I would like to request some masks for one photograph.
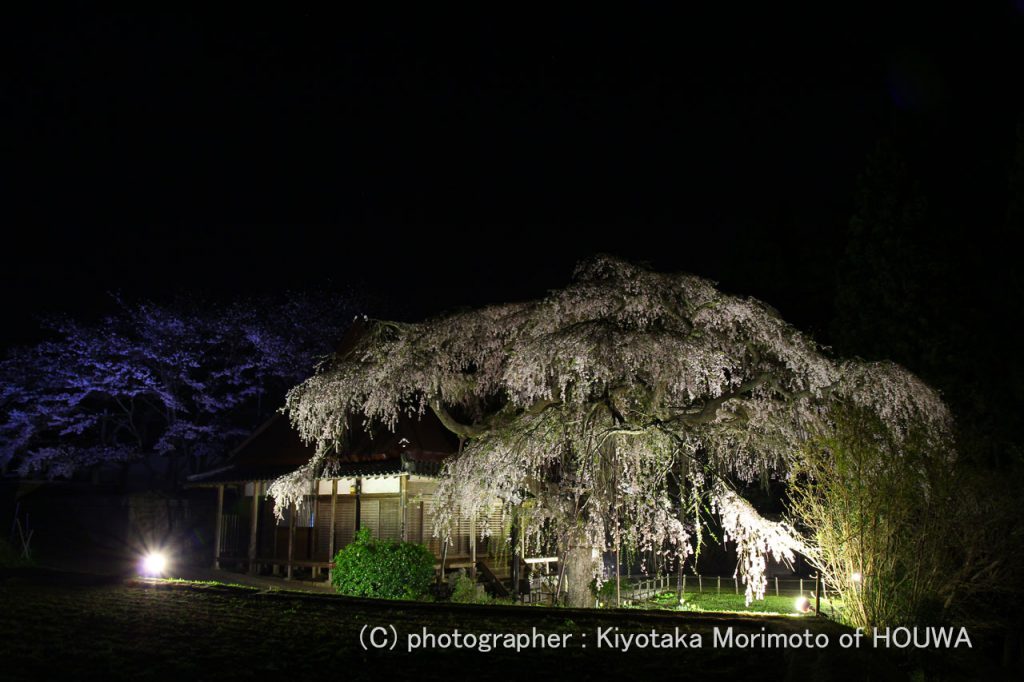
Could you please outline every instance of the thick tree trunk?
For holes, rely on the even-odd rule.
[[[581,547],[575,546],[566,553],[566,590],[567,606],[574,607],[592,607],[594,603],[594,597],[590,585],[600,567],[600,553],[586,546]]]

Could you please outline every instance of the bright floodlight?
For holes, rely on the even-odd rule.
[[[156,552],[145,555],[142,563],[143,573],[147,575],[160,575],[165,571],[167,562],[165,557],[162,553]]]
[[[808,613],[811,609],[810,601],[804,596],[801,596],[795,599],[794,605],[794,609],[799,613]]]
[[[860,583],[862,579],[862,576],[860,572],[854,572],[851,574],[851,578],[852,582],[856,583]]]

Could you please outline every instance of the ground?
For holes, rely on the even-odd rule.
[[[10,572],[0,576],[0,617],[6,635],[0,639],[0,676],[6,680],[63,679],[144,680],[148,679],[221,680],[262,674],[319,677],[369,678],[396,671],[421,679],[461,679],[467,676],[507,678],[519,669],[583,678],[630,677],[800,679],[907,679],[912,670],[902,658],[837,650],[730,649],[712,647],[713,628],[733,628],[734,633],[827,633],[834,642],[844,629],[824,619],[725,614],[579,610],[518,606],[482,606],[350,599],[333,595],[291,592],[218,584],[181,583],[36,572]],[[570,635],[568,649],[495,650],[470,654],[433,650],[403,653],[407,635],[425,629],[438,633],[530,633],[533,627],[545,634]],[[596,631],[610,626],[620,634],[679,631],[704,634],[703,649],[597,650]],[[402,644],[393,651],[364,651],[359,643],[362,626],[394,626]]]

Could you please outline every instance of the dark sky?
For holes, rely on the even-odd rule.
[[[1015,122],[1020,119],[1024,2],[984,3],[923,3],[917,8],[782,15],[736,9],[728,16],[675,15],[630,9],[614,15],[505,14],[489,17],[394,12],[386,18],[298,11],[132,15],[70,10],[5,23],[0,30],[5,56],[0,94],[3,224],[4,345],[33,339],[34,315],[56,311],[94,315],[106,305],[106,292],[159,297],[182,289],[227,296],[321,284],[356,284],[391,301],[403,316],[415,317],[463,305],[537,296],[566,282],[575,260],[601,250],[715,278],[729,290],[759,295],[811,330],[828,322],[835,262],[842,250],[857,176],[879,138],[896,138],[933,196],[942,197],[941,220],[975,238],[980,258],[992,247],[983,234],[1001,221]]]

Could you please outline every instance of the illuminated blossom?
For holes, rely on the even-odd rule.
[[[897,438],[913,423],[926,423],[936,439],[949,432],[950,415],[936,393],[899,366],[832,360],[810,338],[784,322],[772,308],[754,299],[723,294],[709,281],[688,274],[662,274],[606,256],[581,263],[572,284],[537,301],[493,306],[444,316],[418,324],[375,322],[356,347],[289,392],[286,410],[303,437],[319,447],[309,475],[323,466],[333,445],[343,441],[352,418],[394,427],[400,414],[432,411],[465,443],[461,454],[447,460],[437,493],[437,534],[447,537],[454,516],[488,509],[495,501],[525,517],[534,542],[555,542],[563,553],[580,546],[600,551],[623,545],[682,559],[692,552],[703,509],[709,506],[719,514],[729,540],[736,543],[748,600],[763,596],[766,554],[788,561],[803,546],[790,527],[764,520],[736,494],[737,484],[786,475],[809,434],[828,426],[824,408],[830,401],[847,400],[874,410]],[[298,498],[309,485],[277,485],[279,508]]]

